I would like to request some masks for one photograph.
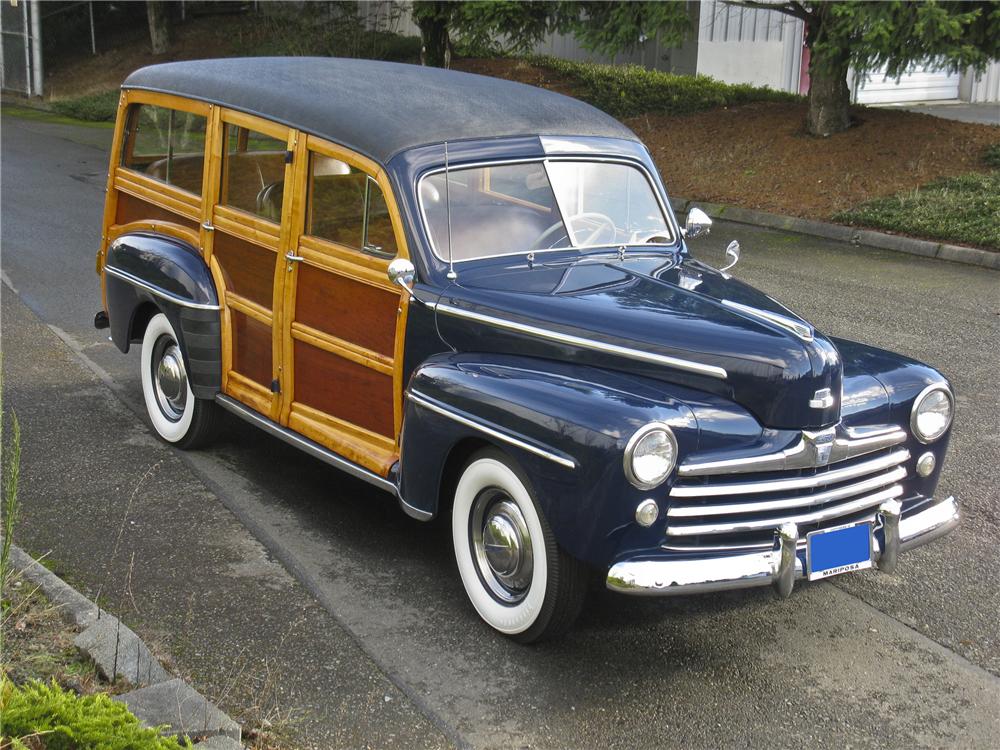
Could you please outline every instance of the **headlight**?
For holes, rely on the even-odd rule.
[[[672,431],[666,424],[654,422],[641,427],[630,439],[624,452],[624,471],[631,484],[640,489],[651,489],[662,483],[668,476],[676,464],[677,454],[677,443]]]
[[[929,443],[941,437],[948,429],[952,421],[954,409],[953,397],[949,389],[944,384],[935,384],[923,390],[916,399],[912,408],[910,423],[911,429],[917,439],[924,443]]]

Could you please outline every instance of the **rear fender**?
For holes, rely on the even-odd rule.
[[[109,247],[103,269],[111,337],[120,351],[127,352],[131,343],[141,339],[151,306],[164,313],[180,336],[180,346],[194,395],[199,398],[212,398],[221,388],[221,335],[218,297],[210,271],[198,251],[183,240],[150,232],[137,232],[119,236]]]
[[[518,462],[530,478],[537,499],[557,540],[572,555],[596,566],[606,565],[614,551],[622,546],[650,546],[663,529],[639,527],[633,518],[637,504],[647,497],[656,497],[663,509],[667,483],[652,491],[640,491],[627,482],[622,461],[626,443],[638,428],[651,421],[665,422],[675,430],[681,456],[696,448],[698,435],[695,417],[675,389],[631,375],[524,357],[459,354],[433,356],[415,371],[408,386],[401,443],[400,493],[406,510],[418,518],[429,519],[451,508],[447,491],[455,480],[445,472],[457,468],[448,461],[453,452],[473,442],[493,444]]]

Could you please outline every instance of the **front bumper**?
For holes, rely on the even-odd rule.
[[[661,558],[621,561],[611,566],[607,578],[607,588],[621,593],[643,596],[678,595],[744,588],[773,584],[782,596],[790,595],[795,580],[805,576],[804,548],[800,549],[798,534],[794,524],[788,524],[777,531],[774,550],[694,559]],[[913,514],[902,518],[898,501],[887,503],[879,509],[882,531],[874,537],[874,554],[879,568],[888,573],[895,569],[898,553],[922,545],[951,531],[959,523],[959,508],[953,496],[944,500]]]

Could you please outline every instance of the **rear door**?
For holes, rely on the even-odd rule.
[[[340,147],[310,136],[303,136],[295,155],[297,183],[300,187],[285,270],[286,281],[282,325],[281,385],[282,393],[281,423],[384,477],[396,459],[400,421],[402,342],[408,300],[387,279],[386,270],[391,259],[407,254],[398,213],[387,176],[376,163]]]
[[[284,292],[284,258],[288,242],[287,221],[282,218],[291,211],[285,196],[291,193],[292,155],[297,134],[286,127],[240,113],[222,110],[217,122],[212,153],[213,179],[203,227],[203,243],[223,304],[223,392],[275,421],[280,417],[281,347],[280,310]]]

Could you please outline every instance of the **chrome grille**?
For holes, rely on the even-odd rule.
[[[777,465],[773,455],[738,462],[715,462],[721,473],[708,473],[701,468],[708,464],[688,464],[699,467],[694,471],[681,469],[678,479],[670,491],[665,546],[670,549],[687,549],[763,547],[772,545],[774,531],[785,522],[798,524],[802,539],[808,531],[874,517],[877,508],[885,501],[902,497],[904,491],[901,482],[907,475],[905,464],[910,457],[909,451],[897,445],[905,440],[905,432],[887,425],[879,441],[865,435],[864,444],[848,435],[837,439],[842,446],[841,459],[831,465],[790,467],[787,458]]]

